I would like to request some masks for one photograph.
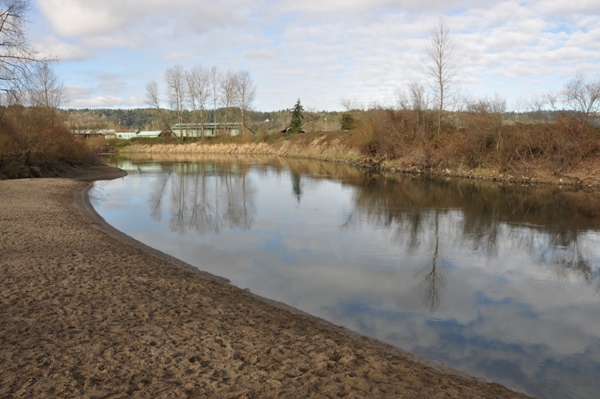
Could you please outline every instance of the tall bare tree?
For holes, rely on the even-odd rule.
[[[569,107],[581,113],[584,117],[588,119],[600,111],[600,78],[595,81],[589,81],[583,72],[578,72],[575,77],[568,82],[560,94],[564,104]]]
[[[43,107],[49,109],[56,109],[62,105],[66,98],[66,92],[63,84],[47,62],[44,62],[37,65],[34,69],[32,74],[29,79],[29,101],[32,106]]]
[[[183,134],[183,113],[185,106],[186,93],[185,70],[181,65],[177,65],[167,69],[164,76],[167,86],[168,100],[171,107],[175,111],[180,129],[179,128],[180,138]]]
[[[454,55],[454,41],[451,33],[450,28],[444,19],[440,19],[438,23],[431,31],[428,40],[424,46],[425,57],[424,63],[427,74],[432,78],[432,88],[436,96],[438,116],[437,121],[438,126],[436,135],[440,135],[442,114],[447,101],[452,95],[458,72],[456,59]]]
[[[156,81],[150,81],[146,86],[146,98],[145,103],[151,107],[154,108],[162,123],[164,128],[165,129],[170,132],[177,137],[171,128],[170,124],[167,120],[160,103],[160,98],[158,90],[158,85]]]
[[[228,124],[232,121],[232,107],[236,104],[237,86],[237,74],[231,71],[227,71],[220,81],[220,95],[221,103],[225,111],[225,123]]]
[[[251,109],[253,103],[255,99],[256,93],[256,87],[252,78],[249,72],[245,70],[237,72],[237,77],[236,81],[237,87],[237,97],[238,103],[241,113],[242,133],[245,125],[245,111]]]
[[[204,124],[205,120],[204,116],[204,112],[209,95],[209,71],[206,70],[199,65],[186,72],[186,79],[188,94],[188,98],[193,111],[194,122],[200,123],[201,132],[201,136],[204,137]]]
[[[208,73],[209,89],[209,93],[213,106],[213,121],[215,125],[215,130],[216,132],[218,122],[217,119],[217,107],[219,100],[219,90],[220,86],[221,74],[219,70],[216,66],[212,66]]]

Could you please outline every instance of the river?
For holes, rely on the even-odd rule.
[[[544,398],[597,398],[600,387],[600,264],[600,194],[559,187],[535,187],[369,173],[344,165],[313,161],[272,158],[195,157],[182,155],[169,158],[113,157],[106,161],[129,172],[123,179],[96,182],[90,194],[95,209],[109,224],[142,242],[262,296],[282,302],[355,331],[524,392]]]

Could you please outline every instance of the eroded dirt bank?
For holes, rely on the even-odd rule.
[[[218,154],[241,155],[269,155],[296,158],[303,158],[345,163],[355,166],[395,173],[421,174],[482,180],[489,180],[521,184],[544,184],[576,186],[596,190],[600,189],[600,159],[590,159],[579,163],[577,167],[567,172],[556,171],[544,165],[529,164],[521,169],[501,172],[494,168],[483,168],[471,169],[465,166],[454,168],[423,165],[423,154],[417,154],[401,159],[387,160],[364,156],[356,149],[348,145],[341,139],[329,139],[327,134],[298,140],[278,140],[271,144],[263,143],[245,143],[211,144],[195,143],[187,144],[135,145],[129,151],[153,154]],[[417,162],[414,158],[420,158]]]
[[[429,362],[374,340],[362,337],[318,319],[267,301],[140,244],[107,226],[91,209],[85,193],[87,183],[66,179],[0,181],[0,363],[0,398],[174,398],[197,397],[234,398],[331,398],[335,397],[394,398],[526,398],[524,395]],[[97,169],[94,174],[111,174]]]

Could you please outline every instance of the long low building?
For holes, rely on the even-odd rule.
[[[136,138],[158,138],[162,132],[162,131],[158,130],[160,131],[140,131],[136,136]]]
[[[75,129],[70,132],[85,139],[97,137],[102,137],[109,140],[112,139],[121,139],[128,140],[139,137],[144,138],[158,138],[162,131],[141,131],[138,129]]]
[[[70,130],[74,134],[85,138],[98,137],[103,137],[106,139],[122,139],[129,140],[133,138],[148,138],[167,137],[173,134],[181,138],[199,138],[206,137],[227,136],[235,137],[240,135],[242,131],[242,124],[237,122],[235,123],[211,123],[192,123],[176,124],[172,126],[171,131],[145,131],[130,129],[88,129]]]
[[[232,137],[240,135],[242,130],[242,124],[237,122],[223,123],[217,123],[212,122],[208,123],[189,123],[177,124],[172,127],[173,133],[179,137],[186,138],[190,138],[213,137],[223,135],[228,135]]]

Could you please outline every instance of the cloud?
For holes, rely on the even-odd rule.
[[[72,97],[69,106],[76,108],[103,108],[123,106],[128,103],[124,98],[117,96],[95,96],[91,97],[72,99]]]
[[[536,11],[545,14],[558,15],[562,17],[569,17],[574,15],[572,14],[585,14],[600,13],[600,3],[595,0],[580,0],[576,1],[566,0],[541,0],[543,1],[532,2]]]
[[[245,53],[244,57],[247,59],[254,60],[274,59],[279,56],[278,52],[271,50],[250,50]]]
[[[73,98],[78,98],[84,96],[88,96],[93,93],[93,89],[88,87],[76,86],[66,86],[65,88],[68,92],[70,97]]]
[[[319,0],[307,0],[300,2],[293,0],[283,0],[280,7],[282,11],[295,11],[326,14],[334,12],[356,13],[367,12],[389,9],[400,10],[420,10],[433,13],[458,7],[467,7],[475,5],[482,5],[495,2],[491,0],[478,1],[474,0],[449,0],[442,2],[435,0],[334,0],[325,1]]]
[[[103,33],[122,27],[126,20],[126,14],[122,13],[118,13],[115,7],[116,2],[106,0],[101,2],[80,0],[46,0],[42,1],[38,1],[38,6],[44,15],[50,22],[55,31],[59,34],[66,37],[76,37],[81,35],[85,35]],[[119,2],[124,6],[128,3]]]
[[[239,0],[208,1],[178,0],[150,0],[143,2],[108,0],[101,2],[89,0],[38,0],[37,5],[49,24],[50,31],[37,41],[46,53],[54,53],[72,65],[70,80],[79,73],[75,68],[92,68],[92,62],[83,66],[77,62],[94,61],[98,68],[119,69],[137,77],[138,84],[123,85],[118,96],[127,99],[144,95],[132,91],[150,80],[161,80],[163,70],[175,63],[182,63],[186,69],[198,63],[209,67],[216,64],[221,70],[247,68],[255,79],[259,92],[256,105],[260,108],[273,109],[291,106],[299,97],[320,109],[340,109],[340,98],[355,99],[364,104],[388,101],[395,88],[416,80],[426,84],[427,78],[421,65],[422,47],[431,27],[444,15],[456,37],[456,53],[465,89],[479,95],[501,91],[514,99],[543,91],[555,90],[579,69],[594,71],[600,63],[600,27],[598,23],[599,6],[593,1],[572,2],[555,0],[501,1],[454,0],[442,3],[432,0],[370,0],[323,1],[259,0],[250,3]],[[84,86],[90,83],[72,80],[66,84]],[[100,91],[101,84],[97,82],[93,85]],[[118,93],[96,93],[110,96]]]
[[[95,0],[39,0],[37,5],[56,33],[62,36],[72,38],[84,36],[103,35],[122,29],[129,25],[135,25],[150,15],[173,15],[183,12],[179,19],[172,22],[175,27],[182,22],[182,18],[191,26],[199,27],[216,25],[234,14],[231,7],[206,0],[201,1],[185,0],[147,0],[142,2],[138,1],[104,0],[100,2]],[[234,0],[227,3],[235,3]]]
[[[47,36],[37,43],[34,43],[33,47],[39,50],[39,55],[44,58],[57,59],[61,61],[77,61],[87,59],[91,55],[89,51],[82,46],[77,44],[70,44],[60,40],[54,36]]]

